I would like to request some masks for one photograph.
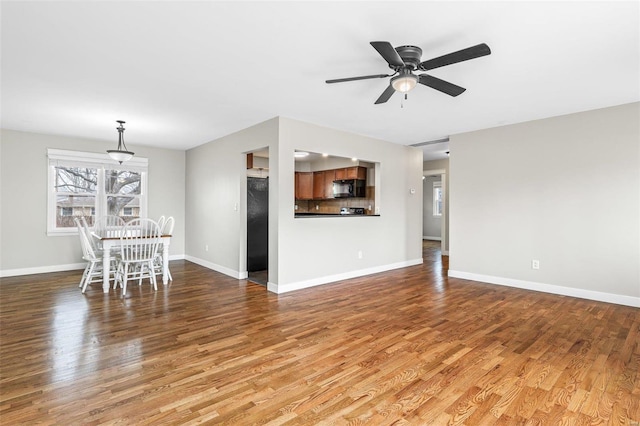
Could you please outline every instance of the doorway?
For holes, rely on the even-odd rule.
[[[436,170],[423,170],[423,240],[432,240],[439,241],[441,255],[448,256],[448,200],[446,176],[446,170],[442,169]],[[436,209],[440,214],[438,219],[437,235],[430,235],[426,228],[426,224],[436,219],[435,213]],[[439,208],[433,209],[438,203],[434,198],[435,189],[434,182],[439,182],[435,184],[439,188],[440,198]]]
[[[246,219],[247,231],[247,253],[246,260],[248,280],[258,284],[266,286],[268,282],[268,256],[269,242],[268,238],[269,218],[269,187],[268,164],[268,150],[266,153],[256,152],[248,154],[247,169]]]
[[[269,178],[247,177],[247,268],[249,280],[256,282],[263,285],[267,285],[268,267],[268,202]]]

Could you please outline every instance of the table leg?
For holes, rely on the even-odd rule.
[[[103,293],[109,293],[109,287],[110,255],[110,251],[111,249],[110,244],[106,244],[106,240],[103,244]]]
[[[169,242],[167,238],[163,243],[163,252],[162,256],[163,264],[163,274],[162,278],[163,280],[163,284],[166,285],[168,284],[168,272],[169,268],[168,264],[169,260]]]

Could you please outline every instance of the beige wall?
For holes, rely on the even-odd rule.
[[[340,131],[294,120],[282,118],[280,129],[280,168],[281,184],[279,236],[280,279],[278,283],[280,291],[304,287],[422,262],[421,238],[422,226],[422,151],[418,149]],[[294,218],[294,166],[293,153],[296,149],[315,152],[325,152],[332,155],[380,164],[376,174],[376,207],[380,208],[380,217],[320,218]]]
[[[270,278],[276,279],[277,245],[277,211],[272,207],[278,190],[277,155],[278,119],[275,118],[186,151],[186,166],[187,259],[237,278],[246,278],[246,153],[264,148],[269,148],[269,196],[270,200],[269,235],[270,252],[269,263]]]
[[[640,103],[613,107],[451,136],[450,181],[450,275],[490,282],[636,306],[640,303]],[[540,260],[540,270],[532,270],[532,259]]]
[[[284,118],[275,118],[268,121],[187,151],[187,259],[235,277],[246,277],[246,175],[244,153],[265,147],[269,149],[269,289],[278,293],[421,262],[421,213],[422,191],[421,177],[422,153],[417,149],[355,135]],[[294,218],[294,153],[296,149],[327,153],[348,158],[355,157],[381,164],[380,196],[382,211],[381,217],[324,218]],[[414,187],[415,194],[408,193]],[[364,254],[358,259],[358,251]]]
[[[2,129],[0,145],[0,200],[0,273],[4,276],[69,269],[83,264],[78,236],[47,236],[47,148],[51,148],[101,153],[113,148],[113,144],[101,141],[14,131]],[[173,257],[183,257],[185,252],[184,213],[184,194],[185,156],[183,151],[152,148],[133,145],[129,148],[139,156],[149,158],[148,203],[149,217],[174,216],[176,221],[170,253]]]

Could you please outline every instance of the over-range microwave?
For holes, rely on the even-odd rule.
[[[366,181],[357,179],[351,179],[347,180],[337,180],[333,182],[333,194],[334,198],[338,198],[365,197],[366,185]]]

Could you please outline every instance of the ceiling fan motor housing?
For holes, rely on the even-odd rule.
[[[422,53],[422,49],[416,46],[408,45],[404,45],[395,48],[399,55],[402,59],[406,66],[412,70],[416,70],[421,61]],[[389,67],[393,68],[392,66]]]

